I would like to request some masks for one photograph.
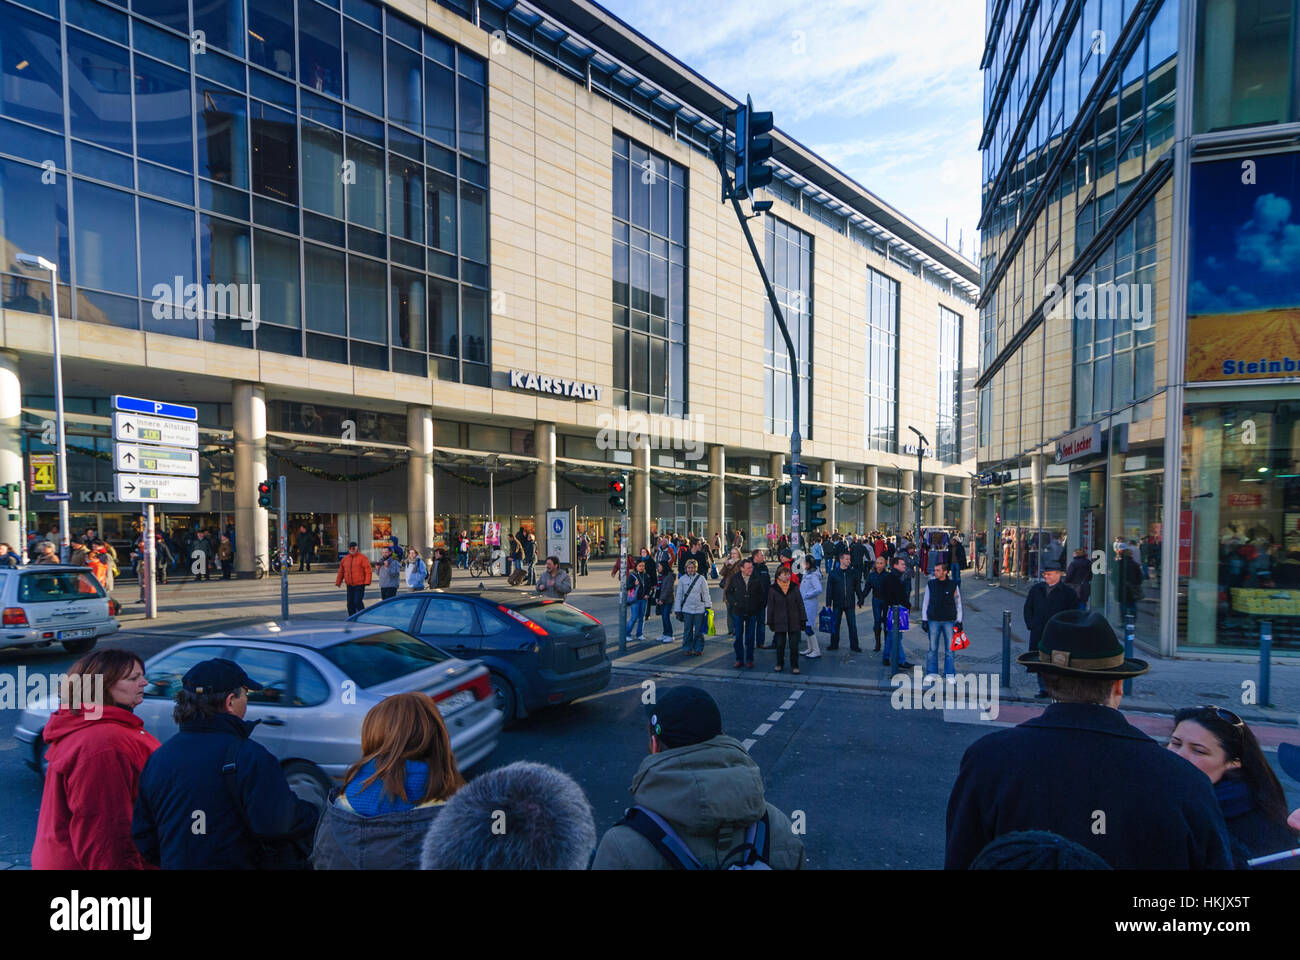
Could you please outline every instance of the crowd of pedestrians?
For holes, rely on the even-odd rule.
[[[726,734],[719,706],[705,690],[685,685],[662,689],[644,709],[648,750],[631,779],[631,807],[601,838],[584,789],[566,772],[538,763],[517,763],[484,772],[467,783],[456,763],[437,703],[421,692],[392,695],[369,709],[363,721],[357,759],[330,793],[313,801],[295,795],[275,757],[255,740],[256,724],[245,720],[249,691],[261,689],[236,662],[218,658],[195,663],[183,677],[173,710],[179,731],[161,745],[133,714],[148,684],[138,655],[109,648],[84,656],[69,671],[68,688],[98,674],[105,679],[105,704],[60,707],[45,727],[48,766],[31,863],[38,869],[799,869],[805,864],[801,829],[765,796],[762,772],[742,744]],[[1029,671],[1043,673],[1053,702],[1040,717],[978,739],[964,755],[948,803],[945,863],[949,869],[1071,867],[1161,869],[1244,869],[1250,859],[1293,849],[1300,835],[1300,809],[1288,815],[1283,791],[1246,723],[1222,707],[1181,710],[1166,748],[1133,727],[1119,711],[1124,679],[1146,672],[1147,663],[1127,657],[1109,624],[1099,614],[1071,609],[1049,620],[1037,649],[1018,658]],[[772,620],[778,649],[797,638],[803,606],[787,582],[786,605]],[[1286,772],[1300,780],[1300,750],[1279,754]],[[780,569],[775,590],[790,576]]]

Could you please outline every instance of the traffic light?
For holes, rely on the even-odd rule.
[[[263,481],[258,484],[258,505],[264,508],[271,509],[273,505],[273,494],[278,485],[278,481]]]
[[[826,506],[824,502],[827,492],[826,487],[807,487],[806,492],[808,504],[807,512],[806,527],[811,530],[826,524],[826,517],[819,515],[826,511]]]
[[[785,505],[791,503],[791,484],[787,482],[779,486],[777,493],[777,500],[779,504]]]
[[[608,501],[611,507],[620,513],[624,512],[626,504],[626,475],[620,475],[609,482],[608,487],[610,495]]]
[[[766,164],[772,158],[773,144],[771,137],[764,135],[773,130],[773,115],[771,111],[759,112],[754,111],[751,97],[747,97],[745,106],[737,108],[735,112],[735,142],[736,146],[735,193],[740,199],[749,198],[755,190],[768,186],[773,179],[773,169]]]
[[[17,484],[4,484],[0,486],[0,509],[9,509],[12,507],[16,508],[16,498]]]

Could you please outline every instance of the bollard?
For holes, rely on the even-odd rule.
[[[1135,616],[1131,614],[1125,614],[1125,632],[1124,647],[1126,659],[1131,659],[1134,653],[1135,633]],[[1125,695],[1131,694],[1133,681],[1131,677],[1123,681],[1123,691]]]
[[[1011,687],[1011,611],[1004,608],[1002,622],[1002,660],[1000,681],[1004,689],[1009,691]]]
[[[1260,663],[1259,697],[1258,702],[1260,706],[1267,707],[1271,706],[1270,697],[1272,631],[1270,620],[1262,620],[1260,627],[1260,647],[1259,651]]]

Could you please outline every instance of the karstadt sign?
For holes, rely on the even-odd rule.
[[[602,388],[593,384],[555,377],[540,375],[536,373],[512,369],[509,373],[509,386],[514,388],[580,400],[594,400],[599,401],[602,397]]]

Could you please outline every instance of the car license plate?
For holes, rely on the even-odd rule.
[[[87,638],[91,637],[95,634],[93,629],[78,629],[74,630],[67,630],[59,631],[57,635],[57,640],[67,640]]]
[[[472,691],[465,690],[456,693],[444,699],[438,701],[439,710],[444,714],[450,713],[459,710],[472,704],[475,702],[475,697]]]
[[[598,655],[600,651],[600,644],[595,644],[578,648],[577,655],[580,660]]]

